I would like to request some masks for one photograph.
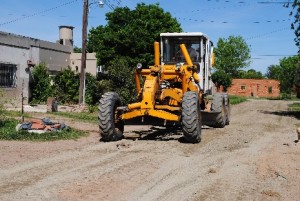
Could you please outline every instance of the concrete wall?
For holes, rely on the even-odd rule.
[[[0,63],[9,64],[13,64],[17,66],[16,77],[17,75],[17,86],[9,88],[0,88],[5,94],[6,99],[19,106],[21,102],[22,84],[24,80],[24,88],[23,93],[26,98],[25,103],[27,103],[32,93],[30,88],[31,76],[31,72],[34,67],[29,67],[28,62],[34,64],[45,63],[50,73],[55,75],[56,73],[69,66],[76,72],[76,65],[79,73],[81,69],[81,53],[73,53],[73,47],[69,45],[64,45],[41,40],[0,31]],[[87,61],[86,72],[90,73],[95,76],[97,71],[97,61],[95,53],[87,53]],[[67,37],[71,37],[69,31]]]
[[[97,64],[96,53],[87,53],[86,68],[86,72],[90,73],[95,76],[96,76]],[[72,70],[76,71],[77,69],[80,74],[81,68],[81,58],[82,54],[80,53],[72,53],[70,59],[71,63],[70,67],[71,65]]]
[[[252,79],[233,79],[232,85],[228,90],[228,94],[249,97],[271,97],[275,98],[280,96],[280,82],[277,80],[272,80],[264,79],[260,80]]]
[[[49,42],[27,37],[4,32],[0,32],[0,63],[9,64],[13,64],[17,66],[16,77],[17,75],[17,86],[9,88],[1,88],[2,91],[4,91],[5,98],[15,104],[20,105],[21,102],[22,84],[24,80],[24,88],[23,93],[26,98],[25,103],[27,103],[31,95],[31,90],[29,86],[30,78],[30,71],[27,62],[30,61],[34,64],[38,64],[44,62],[47,66],[50,72],[61,71],[61,69],[68,67],[70,64],[70,55],[73,50],[72,46],[66,46],[56,43]]]
[[[20,105],[21,100],[22,86],[23,80],[24,82],[24,87],[23,94],[24,92],[24,97],[28,97],[29,93],[29,73],[30,72],[26,71],[27,65],[27,61],[30,56],[30,49],[23,45],[26,44],[21,42],[22,41],[17,41],[12,45],[7,45],[7,43],[3,43],[1,39],[1,34],[0,37],[0,63],[9,64],[13,64],[17,66],[16,75],[17,78],[15,87],[7,88],[1,88],[1,89],[4,93],[4,99],[9,102],[16,106]],[[22,45],[20,46],[17,45]]]

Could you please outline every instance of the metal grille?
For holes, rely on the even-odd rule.
[[[4,88],[5,87],[7,88],[16,87],[16,72],[17,68],[16,65],[10,64],[6,64],[0,63],[0,87]]]

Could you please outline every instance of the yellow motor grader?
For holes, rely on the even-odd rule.
[[[201,131],[202,125],[206,125],[221,128],[229,124],[230,118],[230,108],[228,95],[225,93],[214,93],[214,85],[211,79],[211,70],[214,62],[213,47],[212,43],[206,35],[200,32],[191,33],[164,33],[160,34],[160,42],[154,42],[154,65],[144,69],[141,64],[136,65],[135,78],[137,92],[138,102],[123,106],[117,93],[113,92],[108,92],[103,95],[100,100],[98,117],[100,133],[103,141],[115,141],[123,138],[124,124],[128,123],[158,125],[162,126],[171,125],[181,125],[185,141],[191,143],[198,143],[201,139]]]

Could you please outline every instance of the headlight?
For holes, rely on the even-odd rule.
[[[180,70],[181,66],[180,62],[179,64],[178,62],[176,65],[176,70]]]
[[[138,63],[136,67],[137,70],[141,70],[142,68],[142,64],[140,63]]]

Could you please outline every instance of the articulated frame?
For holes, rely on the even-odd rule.
[[[202,94],[198,86],[199,80],[197,72],[197,68],[192,62],[185,45],[181,43],[180,47],[187,64],[182,65],[160,65],[160,61],[159,42],[154,42],[155,58],[155,65],[148,68],[150,69],[137,69],[135,73],[135,79],[138,96],[141,100],[140,102],[129,104],[127,108],[121,116],[123,120],[131,119],[136,117],[149,116],[155,117],[169,121],[173,121],[177,122],[180,121],[181,115],[181,105],[183,94],[187,91],[196,91],[199,95],[199,100],[202,101]],[[169,83],[176,83],[180,88],[170,86],[166,87],[161,87],[166,80]],[[142,89],[141,85],[141,79],[144,78],[144,85]]]

